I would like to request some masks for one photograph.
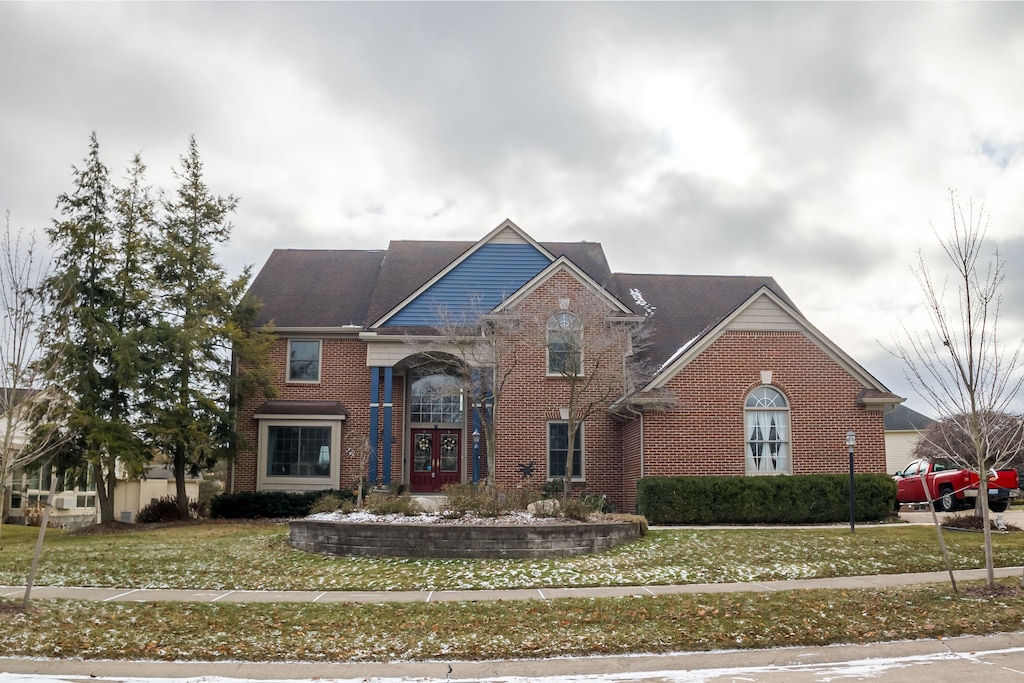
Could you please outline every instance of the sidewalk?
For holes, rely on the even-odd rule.
[[[118,601],[147,601],[256,603],[289,602],[365,603],[552,600],[566,598],[605,598],[644,595],[750,592],[769,592],[810,589],[862,589],[949,582],[947,572],[922,573],[788,580],[765,582],[574,588],[444,591],[287,591],[95,588],[81,587],[34,586],[31,596],[34,600],[67,599],[105,602]],[[954,571],[956,581],[984,580],[987,572],[983,569]],[[1024,567],[1008,567],[995,569],[996,578],[1024,577]],[[0,598],[18,598],[24,596],[25,586],[0,586]]]
[[[1017,683],[1024,668],[1024,633],[944,639],[933,639],[852,645],[701,652],[490,661],[362,662],[192,662],[67,660],[0,657],[0,673],[29,676],[27,683],[105,678],[141,682],[223,677],[243,681],[268,680],[304,682],[333,679],[349,681],[496,682],[544,681],[550,683],[613,681],[620,683],[723,683],[743,680],[764,683],[816,683],[837,678],[862,677],[867,669],[879,683],[900,683],[927,678],[934,681],[966,680],[983,675],[991,683]],[[741,583],[546,589],[395,592],[192,590],[35,586],[32,593],[33,600],[156,601],[254,603],[259,602],[353,602],[358,603],[544,600],[645,595],[781,591],[808,589],[862,589],[949,582],[947,572],[920,573]],[[985,569],[954,571],[957,582],[985,579]],[[0,597],[19,600],[24,594],[25,586],[0,586]],[[1023,576],[1024,567],[1007,567],[994,570],[998,578]]]

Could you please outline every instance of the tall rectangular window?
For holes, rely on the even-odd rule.
[[[276,426],[269,426],[267,446],[267,477],[329,477],[331,466],[331,427]]]
[[[567,457],[569,446],[569,431],[567,422],[549,422],[548,427],[548,478],[561,478],[565,477]],[[583,465],[583,434],[582,425],[578,425],[573,446],[572,475],[572,480],[580,480],[584,478]]]
[[[547,341],[547,374],[559,374],[567,376],[578,376],[583,374],[582,369],[583,333],[579,318],[570,312],[561,311],[550,318],[546,327]]]
[[[299,382],[318,382],[320,378],[321,341],[317,340],[289,340],[289,349],[288,381]]]

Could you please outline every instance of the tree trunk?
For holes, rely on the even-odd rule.
[[[114,492],[115,478],[114,465],[112,464],[109,472],[104,472],[104,468],[102,462],[95,462],[90,464],[93,471],[94,479],[96,483],[97,503],[100,514],[100,523],[111,523],[114,519]]]
[[[186,459],[184,453],[176,449],[173,461],[173,468],[175,480],[176,499],[180,518],[187,519],[190,517],[189,510],[189,504],[185,484]]]
[[[995,587],[994,562],[992,548],[990,523],[989,518],[987,472],[982,471],[979,476],[978,501],[982,511],[982,519],[984,539],[986,574],[987,583],[989,587]]]

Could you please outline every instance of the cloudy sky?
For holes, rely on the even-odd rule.
[[[119,178],[134,151],[142,152],[153,186],[173,189],[171,170],[195,134],[212,190],[241,199],[226,263],[236,273],[247,263],[260,267],[273,248],[384,248],[389,239],[478,239],[508,217],[538,240],[585,240],[603,243],[613,271],[773,275],[815,325],[918,410],[929,411],[907,386],[899,365],[882,348],[902,322],[921,325],[921,297],[909,270],[918,249],[938,259],[932,225],[944,234],[950,225],[949,189],[991,214],[989,237],[1008,261],[1002,335],[1021,337],[1024,328],[1024,3],[970,4],[496,3],[255,3],[80,4],[3,2],[0,11],[0,210],[9,210],[13,226],[42,231],[54,216],[55,196],[71,189],[71,168],[86,156],[89,132],[97,132],[103,160]]]

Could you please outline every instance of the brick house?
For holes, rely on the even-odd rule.
[[[278,397],[251,399],[239,411],[245,443],[229,470],[229,491],[330,489],[351,486],[358,478],[361,458],[374,484],[406,484],[413,492],[430,493],[451,482],[476,482],[487,475],[487,435],[493,435],[493,479],[503,487],[532,486],[563,475],[568,457],[569,415],[582,415],[582,403],[594,404],[576,431],[572,453],[574,487],[606,495],[619,509],[632,510],[640,477],[665,475],[765,475],[847,471],[844,437],[851,428],[857,434],[856,467],[861,472],[885,472],[884,411],[903,401],[813,327],[771,277],[696,276],[612,273],[600,244],[590,242],[538,243],[508,219],[479,241],[392,241],[386,250],[275,250],[248,290],[263,303],[259,323],[274,323]],[[506,353],[493,352],[481,371],[445,331],[454,318],[497,345],[494,325],[515,320],[505,334]],[[472,398],[472,379],[482,371],[505,378],[492,421]],[[643,376],[622,371],[643,362],[650,371]],[[579,402],[569,388],[590,380]],[[637,329],[646,330],[645,345],[635,345]]]

